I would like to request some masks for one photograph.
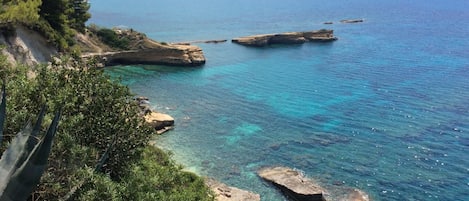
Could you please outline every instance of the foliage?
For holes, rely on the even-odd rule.
[[[126,200],[155,200],[178,201],[182,200],[189,201],[203,201],[214,200],[208,189],[205,185],[203,179],[192,173],[182,171],[182,167],[176,164],[170,159],[168,154],[154,147],[148,146],[143,153],[143,159],[133,165],[130,172],[123,181],[125,187],[122,197]]]
[[[88,1],[82,0],[73,0],[75,1],[70,1],[71,7],[73,8],[73,12],[68,16],[69,18],[70,26],[75,29],[81,32],[85,32],[85,24],[87,20],[91,17],[90,13],[87,11],[90,9],[90,5]]]
[[[81,190],[74,199],[86,201],[99,200],[107,200],[124,201],[128,200],[151,201],[155,200],[176,201],[212,201],[214,197],[205,185],[203,179],[192,173],[182,171],[180,166],[177,165],[170,159],[168,154],[152,146],[147,146],[142,154],[142,159],[138,162],[132,165],[131,169],[122,181],[117,183],[110,181],[108,177],[104,177],[99,174],[91,174],[91,171],[87,171],[86,182]]]
[[[19,0],[15,1],[11,0],[6,0],[8,1],[3,1],[2,7],[0,11],[0,22],[19,23],[17,22],[28,23],[34,23],[40,18],[39,13],[39,7],[42,3],[41,0]]]
[[[63,107],[60,127],[57,132],[49,159],[49,166],[42,178],[37,190],[32,195],[31,200],[59,200],[68,196],[72,200],[142,200],[159,197],[155,200],[205,200],[210,199],[207,188],[196,175],[182,172],[180,167],[170,160],[169,156],[155,148],[148,148],[148,142],[154,130],[144,124],[143,119],[137,115],[138,110],[129,89],[112,80],[100,70],[86,67],[84,63],[69,56],[65,56],[50,66],[27,67],[23,66],[0,68],[0,77],[9,81],[6,87],[9,92],[7,110],[8,119],[6,119],[4,133],[11,133],[22,128],[20,126],[38,112],[37,105],[47,104],[52,111]],[[48,123],[52,122],[52,115],[46,114],[44,122]],[[10,136],[6,135],[3,144],[12,140]],[[95,168],[100,171],[94,171],[95,167],[103,161],[102,168]],[[107,160],[100,160],[103,155],[108,155]],[[0,60],[0,66],[5,62]]]
[[[41,33],[52,43],[56,45],[59,50],[63,51],[67,51],[75,45],[74,37],[77,31],[84,32],[85,30],[85,23],[91,16],[88,11],[90,7],[89,3],[84,0],[3,0],[0,9],[0,27],[9,27],[9,25],[22,24],[26,25]]]
[[[123,37],[122,38],[118,36],[116,32],[114,30],[105,28],[100,28],[102,29],[97,30],[97,34],[100,39],[107,45],[108,45],[113,48],[122,49],[127,49],[129,44],[129,40],[127,38]]]

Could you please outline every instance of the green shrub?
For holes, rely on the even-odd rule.
[[[124,191],[122,195],[125,200],[154,200],[177,201],[183,200],[186,201],[204,201],[213,200],[209,190],[205,185],[203,179],[192,173],[182,171],[182,167],[176,164],[170,159],[168,154],[152,146],[148,146],[142,154],[142,160],[141,160],[133,165],[130,172],[122,181]]]
[[[129,43],[129,39],[125,38],[120,38],[116,32],[114,30],[105,28],[102,28],[97,31],[97,33],[98,37],[106,44],[113,48],[122,49],[128,49]]]
[[[49,167],[33,195],[35,200],[58,200],[68,196],[73,200],[212,200],[208,189],[204,185],[202,179],[191,173],[183,172],[181,167],[171,160],[168,154],[154,147],[147,145],[154,130],[144,124],[143,120],[137,115],[137,107],[132,100],[133,96],[128,88],[111,79],[100,70],[96,69],[76,66],[87,66],[80,61],[73,60],[73,56],[65,56],[62,61],[55,65],[49,67],[43,66],[33,67],[19,66],[12,68],[5,65],[5,58],[0,56],[0,77],[8,81],[7,89],[9,92],[7,110],[9,117],[6,121],[4,133],[12,133],[20,129],[25,122],[39,112],[37,105],[47,104],[52,111],[62,106],[63,110],[61,121],[49,159]],[[98,171],[93,171],[101,157],[109,148],[109,157]],[[52,120],[52,115],[47,114],[44,121],[49,124]],[[10,141],[12,136],[5,136],[4,141]]]

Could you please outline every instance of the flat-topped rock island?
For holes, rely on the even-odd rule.
[[[232,42],[235,43],[247,46],[262,47],[275,44],[301,44],[307,42],[330,42],[339,39],[333,35],[333,30],[320,29],[322,30],[299,32],[292,32],[269,34],[255,35],[236,38],[232,39]]]

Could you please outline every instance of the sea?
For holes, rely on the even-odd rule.
[[[159,42],[177,42],[228,39],[225,43],[211,44],[201,43],[193,44],[202,48],[207,61],[203,67],[184,67],[156,65],[130,65],[105,68],[108,74],[130,88],[135,95],[149,97],[153,109],[175,117],[175,129],[155,138],[156,146],[171,152],[175,161],[190,171],[217,179],[227,184],[260,194],[263,201],[279,201],[286,200],[278,190],[258,177],[256,172],[261,168],[271,166],[286,166],[297,170],[328,188],[347,187],[360,189],[369,194],[372,200],[436,200],[469,201],[469,0],[334,0],[147,0],[91,0],[91,23],[105,27],[124,27],[136,30]],[[247,47],[231,43],[232,38],[257,34],[317,30],[331,28],[339,39],[334,42],[291,45],[274,45],[261,48]],[[339,21],[346,19],[364,19],[362,23],[344,24]]]

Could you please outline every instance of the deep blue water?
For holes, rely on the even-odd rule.
[[[256,0],[206,0],[190,1],[184,0],[100,1],[96,0],[92,2],[92,23],[109,27],[121,25],[136,29],[159,41],[174,42],[213,39],[226,39],[253,34],[312,30],[324,28],[334,29],[339,40],[332,43],[309,43],[301,45],[275,46],[264,48],[249,48],[230,43],[214,44],[198,44],[204,51],[208,63],[200,68],[156,66],[119,66],[106,69],[110,75],[122,78],[122,83],[129,86],[134,93],[150,97],[155,109],[172,115],[176,120],[176,129],[156,138],[158,146],[173,152],[176,160],[192,171],[214,177],[226,183],[261,194],[262,200],[270,201],[283,200],[282,196],[256,176],[256,171],[262,166],[283,165],[299,169],[328,187],[340,183],[365,190],[375,200],[469,200],[469,0],[442,1],[436,0],[425,1],[389,0],[367,1]],[[357,24],[340,24],[339,19],[363,18],[366,22]],[[334,25],[322,25],[326,21],[333,21]]]

